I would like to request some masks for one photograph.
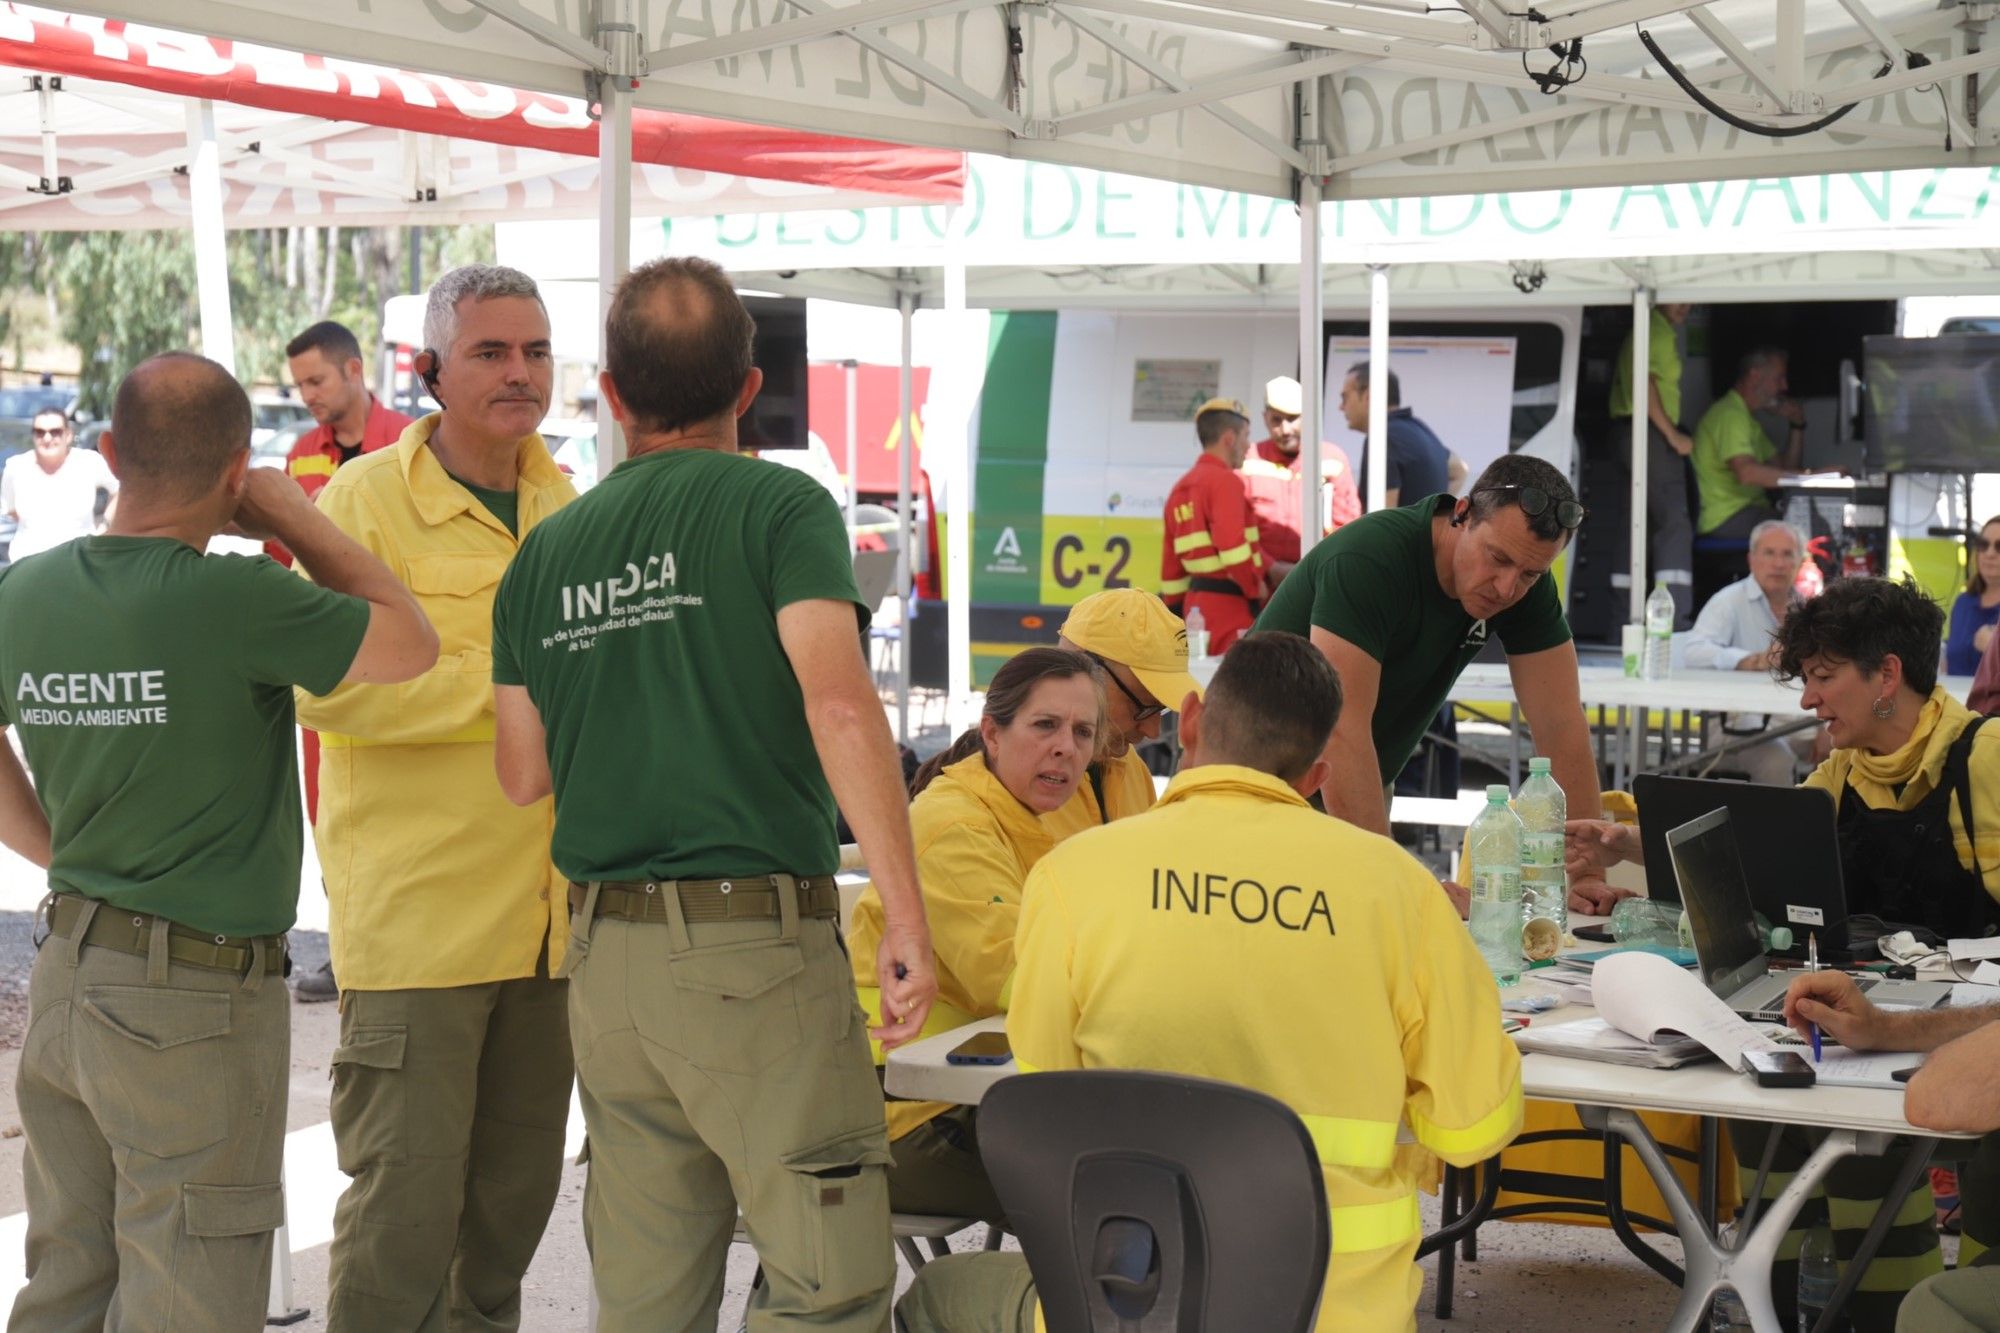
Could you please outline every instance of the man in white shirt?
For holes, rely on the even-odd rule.
[[[1715,593],[1699,614],[1685,644],[1684,665],[1698,669],[1769,672],[1776,660],[1774,642],[1781,621],[1793,600],[1793,584],[1803,559],[1804,543],[1797,530],[1784,522],[1772,520],[1759,523],[1751,533],[1748,556],[1749,575]],[[1807,729],[1744,746],[1723,759],[1720,767],[1747,772],[1753,782],[1788,786],[1797,781],[1797,763],[1810,757],[1816,732]],[[1708,721],[1707,743],[1712,746],[1741,739],[1767,729],[1770,719],[1762,714],[1734,714]]]
[[[73,450],[70,423],[59,409],[45,409],[31,418],[32,450],[9,458],[0,472],[0,510],[20,524],[6,554],[11,563],[101,529],[95,510],[99,491],[106,491],[115,498],[119,483],[101,456],[92,450]]]

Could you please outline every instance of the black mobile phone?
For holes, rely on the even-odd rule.
[[[1745,1052],[1745,1059],[1748,1071],[1754,1075],[1759,1086],[1788,1088],[1811,1087],[1816,1083],[1816,1072],[1801,1054],[1793,1051],[1763,1052],[1754,1050]]]
[[[1609,945],[1615,943],[1609,931],[1608,923],[1578,926],[1571,931],[1578,940]]]
[[[1891,1077],[1895,1082],[1907,1084],[1920,1066],[1913,1066],[1892,1071]]]
[[[1012,1060],[1011,1045],[1004,1031],[989,1031],[975,1034],[946,1054],[946,1062],[952,1065],[1004,1065]]]

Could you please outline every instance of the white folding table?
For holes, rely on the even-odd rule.
[[[1670,1071],[1632,1068],[1533,1053],[1522,1058],[1523,1092],[1533,1099],[1575,1104],[1585,1124],[1630,1144],[1666,1201],[1686,1253],[1680,1300],[1666,1327],[1676,1333],[1697,1333],[1713,1295],[1724,1286],[1735,1288],[1753,1327],[1764,1333],[1784,1333],[1770,1298],[1771,1271],[1784,1233],[1827,1173],[1843,1156],[1882,1156],[1901,1135],[1915,1138],[1894,1188],[1879,1210],[1855,1258],[1871,1258],[1904,1199],[1926,1167],[1939,1138],[1977,1138],[1916,1130],[1903,1118],[1901,1090],[1822,1087],[1794,1090],[1760,1088],[1750,1078],[1712,1062]],[[1712,1228],[1637,1113],[1643,1110],[1809,1126],[1828,1132],[1776,1201],[1758,1209],[1733,1249],[1719,1248]],[[990,1018],[890,1051],[884,1079],[888,1093],[906,1098],[976,1105],[993,1084],[1017,1071],[1016,1065],[950,1065],[945,1056],[977,1031],[1004,1031],[1004,1018]],[[1595,1011],[1578,1005],[1535,1017],[1536,1026],[1587,1017]],[[1833,1306],[1837,1308],[1859,1281],[1864,1265],[1850,1262]],[[1710,1135],[1704,1135],[1703,1179],[1714,1173]],[[1654,1252],[1645,1262],[1671,1278],[1674,1265]],[[1628,1246],[1643,1245],[1627,1225],[1618,1233]],[[1607,1182],[1614,1210],[1623,1208],[1613,1182]],[[1478,1212],[1453,1224],[1477,1226]]]

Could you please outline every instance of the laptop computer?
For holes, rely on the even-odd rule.
[[[1782,1021],[1783,1000],[1791,979],[1788,974],[1772,974],[1758,932],[1729,809],[1717,809],[1666,832],[1668,851],[1693,938],[1701,981],[1741,1016],[1755,1021]],[[1876,1003],[1928,1009],[1944,1002],[1950,985],[1934,982],[1908,982],[1858,976],[1857,985]]]
[[[1769,786],[1735,781],[1643,774],[1633,779],[1646,865],[1668,867],[1667,832],[1718,809],[1730,810],[1736,829],[1756,832],[1737,841],[1752,906],[1772,924],[1791,927],[1797,944],[1786,956],[1803,956],[1808,931],[1817,934],[1823,958],[1844,951],[1847,904],[1836,823],[1838,811],[1830,794],[1820,788]],[[1649,894],[1658,900],[1678,900],[1680,895],[1672,874],[1649,876]]]

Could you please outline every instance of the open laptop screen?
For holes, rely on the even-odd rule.
[[[1667,832],[1668,849],[1693,937],[1702,980],[1717,994],[1727,996],[1765,972],[1767,966],[1728,810],[1717,810]]]

